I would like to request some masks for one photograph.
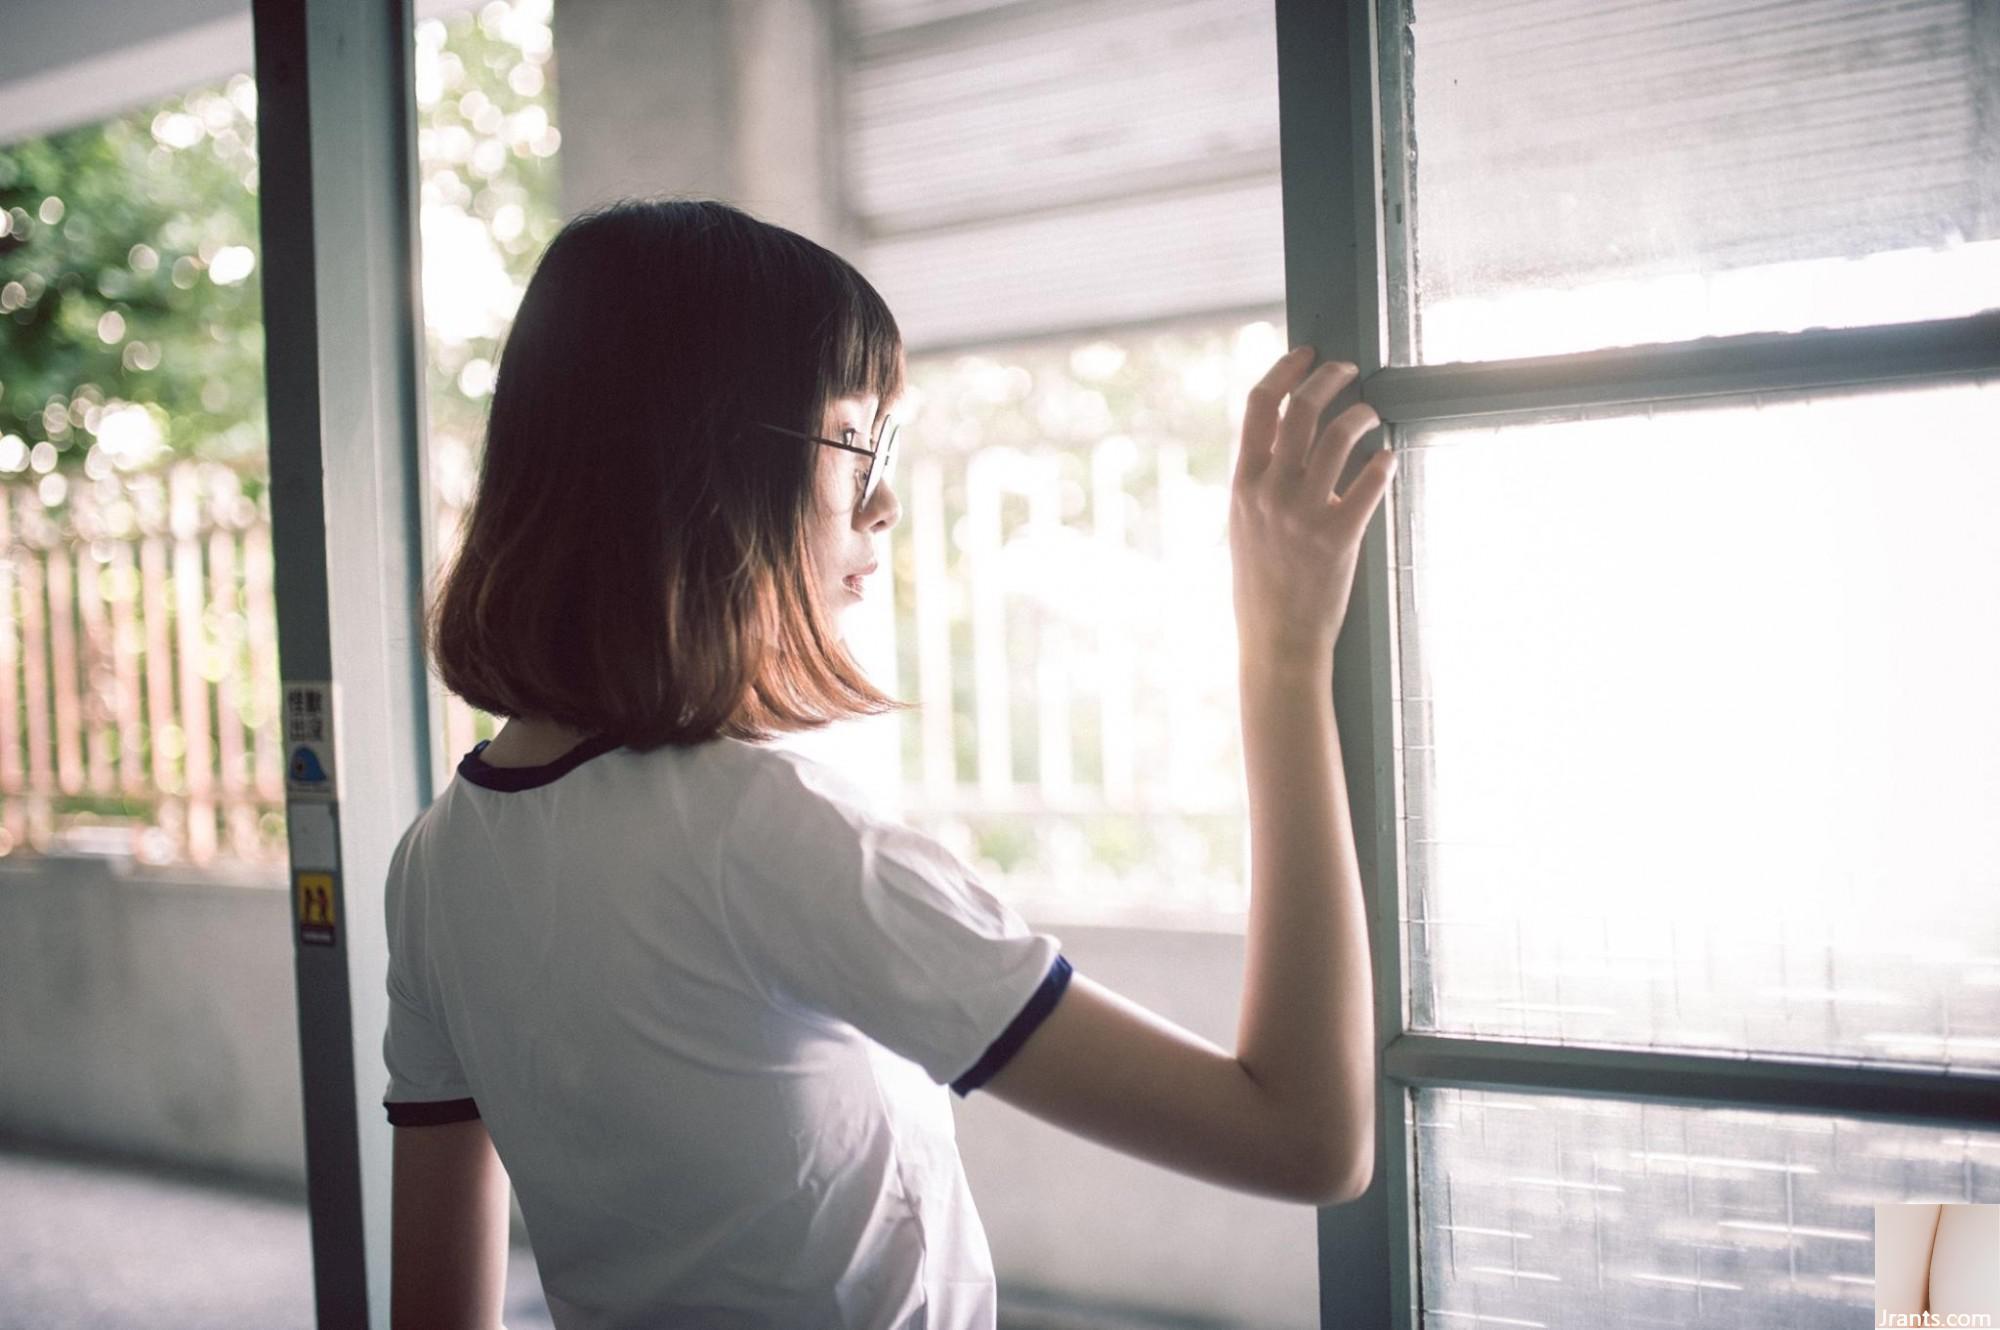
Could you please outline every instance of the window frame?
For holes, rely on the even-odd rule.
[[[1407,161],[1411,109],[1401,32],[1409,17],[1409,0],[1276,0],[1287,312],[1293,340],[1361,367],[1360,392],[1397,443],[1411,426],[1442,420],[1502,421],[1576,407],[1675,402],[1752,393],[1974,379],[2000,374],[2000,312],[1914,323],[1743,335],[1497,361],[1418,365],[1414,353]],[[1355,1204],[1320,1212],[1319,1243],[1322,1324],[1379,1324],[1414,1330],[1422,1325],[1414,1091],[1436,1088],[1487,1090],[1854,1117],[1967,1130],[2000,1120],[2000,1076],[1854,1064],[1844,1059],[1754,1055],[1743,1057],[1467,1037],[1412,1030],[1405,967],[1409,952],[1400,800],[1402,784],[1396,551],[1408,548],[1407,514],[1393,489],[1386,521],[1372,523],[1363,542],[1351,609],[1337,645],[1332,685],[1363,878],[1376,990],[1379,1131],[1376,1182]],[[1349,1271],[1385,1238],[1388,1279],[1357,1287]]]

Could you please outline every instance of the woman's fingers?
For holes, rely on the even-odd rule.
[[[1239,485],[1260,475],[1270,461],[1273,439],[1276,434],[1280,403],[1300,382],[1310,365],[1313,352],[1309,346],[1299,346],[1281,357],[1249,392],[1242,428],[1235,477]]]
[[[1342,511],[1357,514],[1363,526],[1370,520],[1379,501],[1388,488],[1396,471],[1397,461],[1393,452],[1386,447],[1369,459],[1350,484],[1345,494],[1338,496],[1337,505]],[[1328,500],[1330,505],[1336,501]]]
[[[1331,503],[1331,489],[1360,437],[1381,423],[1378,415],[1365,402],[1351,405],[1320,430],[1318,421],[1329,404],[1357,378],[1358,368],[1350,362],[1328,361],[1307,372],[1314,351],[1303,345],[1282,356],[1250,391],[1246,405],[1234,479],[1239,488],[1261,478],[1274,467],[1273,483],[1299,497],[1310,495],[1318,502]],[[1362,511],[1370,511],[1394,471],[1393,456],[1382,462],[1379,477],[1372,467],[1358,477],[1345,498],[1363,498]],[[1364,481],[1374,488],[1363,494]]]
[[[1327,503],[1335,481],[1341,475],[1358,439],[1381,423],[1378,414],[1367,403],[1356,403],[1340,413],[1321,432],[1308,457],[1300,486],[1301,497]]]
[[[1349,362],[1329,361],[1320,365],[1291,393],[1273,452],[1273,465],[1281,468],[1280,474],[1288,481],[1305,465],[1308,452],[1319,429],[1320,416],[1336,396],[1352,382],[1358,373],[1357,367]]]
[[[1285,357],[1251,392],[1228,523],[1239,637],[1245,643],[1331,644],[1340,627],[1355,566],[1354,548],[1394,475],[1395,457],[1386,452],[1369,462],[1337,501],[1329,493],[1360,436],[1381,422],[1372,408],[1361,402],[1342,410],[1320,433],[1319,417],[1359,374],[1353,363],[1330,362],[1306,375],[1306,356]]]

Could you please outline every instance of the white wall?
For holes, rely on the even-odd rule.
[[[0,861],[0,1076],[0,1132],[304,1185],[302,1109],[289,911],[286,895],[275,883],[139,872],[122,877],[107,859],[55,857]]]
[[[843,253],[852,246],[842,232],[830,67],[833,30],[832,0],[677,0],[669,12],[653,0],[556,0],[554,11],[556,122],[563,137],[557,164],[564,215],[619,197],[688,194],[722,199]]]

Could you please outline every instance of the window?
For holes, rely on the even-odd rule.
[[[1873,1205],[1886,1200],[2000,1201],[2000,1134],[1972,1128],[2000,1119],[2000,839],[1996,835],[2000,607],[1989,497],[2000,488],[2000,266],[1991,70],[2000,42],[1991,7],[1958,0],[1759,7],[1384,0],[1310,31],[1375,79],[1340,80],[1338,102],[1380,150],[1354,177],[1379,203],[1356,243],[1367,389],[1405,457],[1363,636],[1387,673],[1338,681],[1342,717],[1393,716],[1396,776],[1361,797],[1395,810],[1362,826],[1377,891],[1399,893],[1376,933],[1387,1106],[1400,1108],[1379,1203],[1394,1235],[1415,1234],[1387,1303],[1402,1325],[1814,1325],[1872,1321]]]
[[[1979,108],[1991,95],[1992,20],[1974,0],[1916,0],[1891,6],[1849,0],[1737,10],[1678,3],[1626,8],[1550,0],[1530,5],[1408,3],[1407,128],[1416,149],[1410,191],[1410,350],[1399,344],[1395,364],[1506,358],[1734,333],[1903,322],[1978,313],[2000,293],[2000,235],[1992,122]]]
[[[2000,959],[1992,940],[2000,773],[1982,736],[1999,737],[2000,616],[1988,586],[2000,564],[2000,535],[1986,512],[2000,485],[2000,387],[1953,383],[1896,390],[1796,393],[1574,413],[1556,422],[1411,426],[1409,596],[1419,607],[1404,660],[1405,715],[1421,742],[1407,744],[1412,1017],[1418,1027],[1517,1038],[1865,1058],[1969,1068],[2000,1068]],[[1930,484],[1897,481],[1912,447]]]
[[[1424,1324],[1442,1326],[1531,1323],[1548,1327],[1874,1324],[1875,1203],[1965,1194],[1966,1176],[1991,1175],[2000,1133],[1895,1125],[1835,1115],[1700,1109],[1620,1100],[1438,1089],[1416,1095]]]

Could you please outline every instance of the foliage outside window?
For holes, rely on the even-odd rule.
[[[280,858],[284,852],[282,779],[275,728],[258,245],[254,80],[243,75],[88,127],[0,147],[0,484],[9,557],[0,584],[0,853],[25,845],[131,852],[148,861]],[[495,1],[474,12],[417,25],[418,153],[426,250],[427,386],[439,497],[447,511],[466,494],[499,337],[535,258],[556,227],[552,50],[547,0]]]

